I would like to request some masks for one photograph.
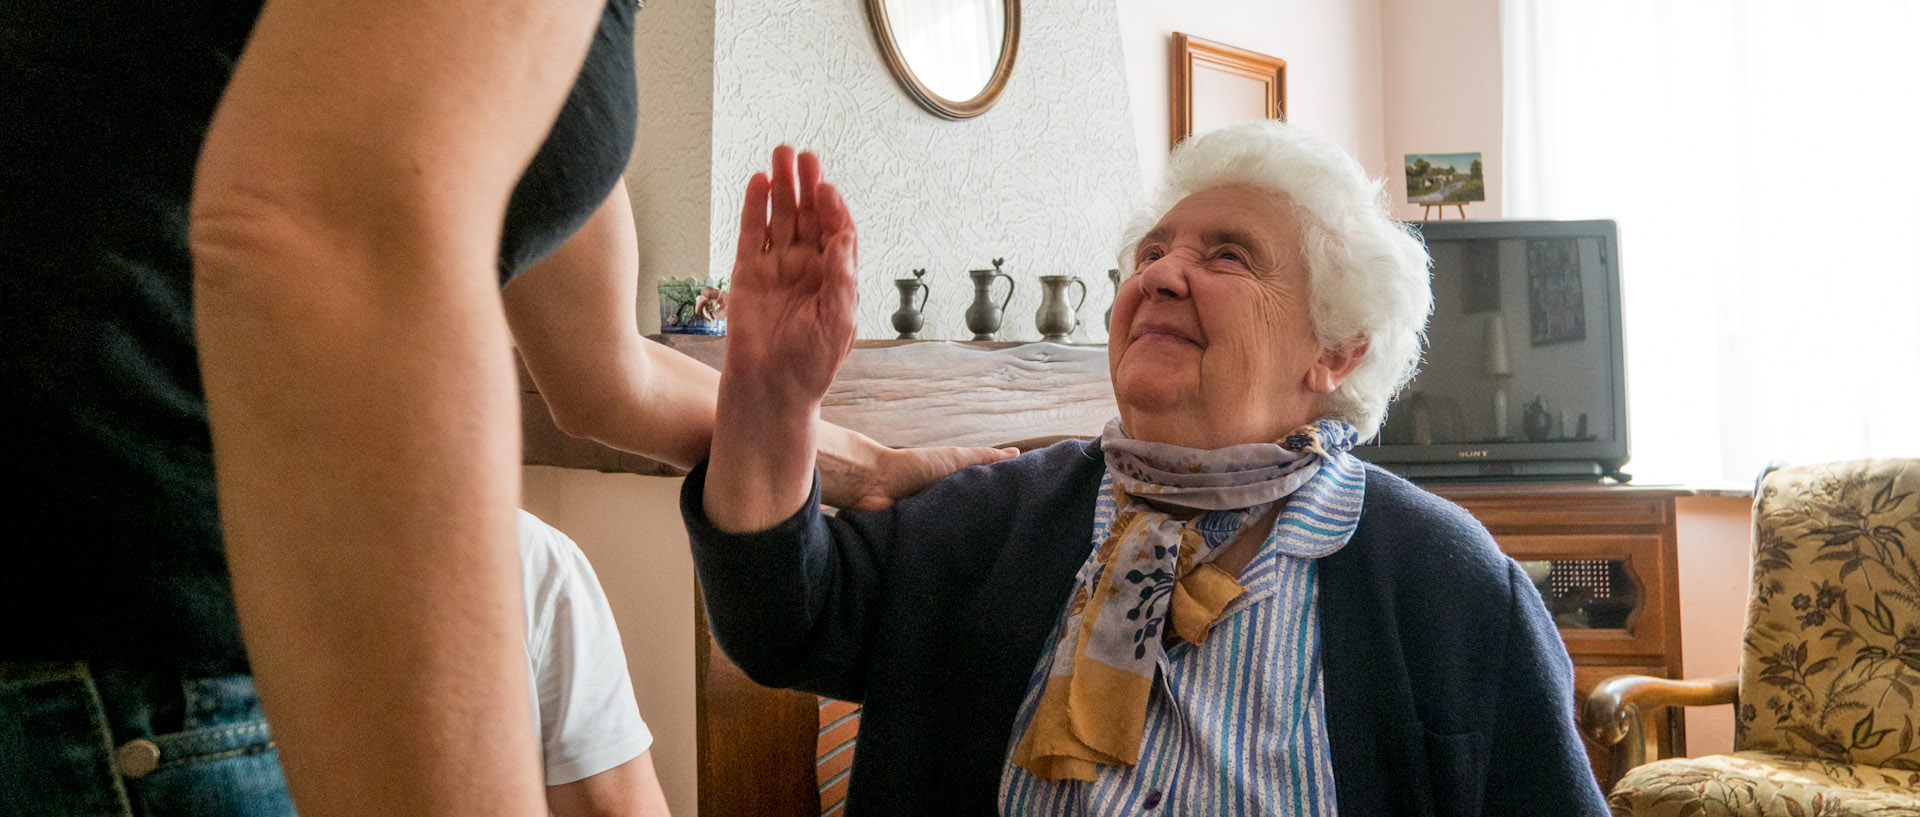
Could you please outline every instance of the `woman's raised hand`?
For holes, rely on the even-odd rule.
[[[819,407],[839,365],[850,350],[855,335],[856,247],[852,218],[836,190],[822,182],[818,158],[783,145],[774,151],[772,175],[756,174],[747,185],[729,306],[729,341],[715,405],[715,427],[703,503],[709,519],[723,531],[764,530],[802,507],[810,494],[820,430]]]
[[[741,389],[774,410],[819,404],[855,337],[857,243],[851,214],[834,187],[822,181],[818,157],[783,145],[773,152],[771,175],[757,173],[747,185],[728,309],[729,335],[722,389]]]

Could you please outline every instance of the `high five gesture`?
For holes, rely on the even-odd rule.
[[[819,407],[834,374],[851,347],[855,334],[856,280],[856,242],[850,213],[834,187],[823,182],[817,157],[782,146],[774,150],[771,176],[756,173],[746,188],[729,311],[729,343],[716,406],[716,429],[704,502],[716,526],[736,531],[765,529],[790,515],[809,498],[819,426]]]
[[[751,390],[757,398],[777,401],[777,405],[817,405],[854,340],[857,297],[855,229],[847,206],[832,186],[822,181],[819,158],[783,145],[774,151],[772,175],[756,174],[746,187],[729,308],[730,337],[721,387]]]

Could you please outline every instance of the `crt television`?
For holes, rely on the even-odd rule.
[[[1434,305],[1427,332],[1428,348],[1418,375],[1392,402],[1380,433],[1354,453],[1391,470],[1420,481],[1576,480],[1627,479],[1620,471],[1629,455],[1620,306],[1617,225],[1611,220],[1559,221],[1492,219],[1416,223],[1431,255]]]

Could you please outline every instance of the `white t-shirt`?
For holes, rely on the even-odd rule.
[[[519,511],[518,536],[527,613],[526,650],[534,710],[541,743],[546,786],[570,783],[611,769],[639,756],[651,745],[652,736],[639,714],[619,635],[604,593],[587,559],[571,539],[525,511]]]

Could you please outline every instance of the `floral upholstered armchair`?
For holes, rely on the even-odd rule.
[[[1754,558],[1741,670],[1737,678],[1695,683],[1624,675],[1599,684],[1584,705],[1582,727],[1603,746],[1621,743],[1641,707],[1738,703],[1733,754],[1672,759],[1634,767],[1614,786],[1609,801],[1616,815],[1793,815],[1920,815],[1920,708],[1914,703],[1920,690],[1920,460],[1865,460],[1776,470],[1762,477],[1754,507]]]

